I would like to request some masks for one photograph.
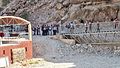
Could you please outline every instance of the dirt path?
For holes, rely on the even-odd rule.
[[[120,57],[116,56],[118,57],[114,56],[109,56],[105,55],[105,57],[103,54],[103,56],[91,54],[78,54],[73,51],[69,46],[70,45],[67,45],[59,41],[52,39],[51,39],[48,37],[42,37],[34,36],[33,39],[34,39],[33,42],[33,46],[34,47],[32,48],[36,47],[38,48],[37,50],[35,50],[33,49],[33,50],[34,54],[34,57],[43,57],[45,60],[56,63],[56,62],[61,63],[72,63],[76,66],[74,67],[71,68],[120,68]],[[39,51],[38,49],[39,49],[41,49]],[[63,68],[65,67],[60,67]],[[36,52],[36,56],[35,54]],[[41,48],[42,47],[44,48]]]
[[[79,53],[77,52],[72,49],[71,49],[70,45],[65,44],[61,42],[58,40],[52,39],[48,36],[44,37],[40,36],[33,36],[33,57],[36,58],[40,59],[41,58],[45,60],[40,61],[39,64],[35,64],[24,66],[19,65],[19,62],[18,64],[14,64],[9,67],[10,68],[120,68],[120,58],[119,56],[103,55],[99,55],[84,53],[85,54]],[[34,62],[33,60],[32,62]]]

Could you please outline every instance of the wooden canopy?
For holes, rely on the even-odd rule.
[[[0,26],[5,27],[3,26],[16,25],[27,25],[28,27],[27,28],[28,30],[29,40],[32,40],[32,36],[31,23],[28,21],[19,17],[11,16],[0,16]]]
[[[26,20],[19,17],[9,16],[0,16],[0,25],[6,25],[17,24],[22,25],[26,24],[30,24],[30,22]]]

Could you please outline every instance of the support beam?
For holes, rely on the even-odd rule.
[[[33,41],[32,40],[32,33],[31,24],[29,24],[28,27],[29,36],[29,40]]]
[[[80,43],[80,41],[76,39],[76,37],[72,35],[70,36],[76,41]]]
[[[80,37],[82,36],[79,37],[86,43],[86,40],[82,37],[84,36]]]

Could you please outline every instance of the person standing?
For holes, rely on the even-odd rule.
[[[73,33],[74,33],[75,26],[74,22],[70,22],[69,26],[70,24],[70,32]]]
[[[43,30],[44,32],[44,36],[48,35],[47,34],[47,26],[45,24]]]
[[[57,26],[55,24],[53,27],[53,35],[56,35],[57,31]]]
[[[37,29],[37,35],[40,35],[40,26],[38,24]]]
[[[118,23],[119,25],[118,19],[115,19],[114,22],[114,28],[117,29],[118,27]]]
[[[85,33],[89,32],[88,31],[88,22],[87,20],[85,24],[84,22],[85,28]]]
[[[100,32],[100,24],[101,23],[97,22],[97,32]]]
[[[46,25],[46,35],[49,35],[49,27],[50,26]]]
[[[52,25],[50,25],[49,28],[49,35],[52,35]]]
[[[93,22],[89,21],[89,31],[92,32],[92,23]]]
[[[59,33],[59,24],[56,25],[57,29],[57,33]]]
[[[44,35],[44,23],[41,27],[42,35]]]
[[[80,23],[84,24],[84,20],[82,19],[81,18]]]
[[[33,34],[34,35],[36,35],[36,28],[34,27],[32,28]]]

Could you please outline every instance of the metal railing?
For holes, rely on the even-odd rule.
[[[115,22],[99,22],[100,27],[99,25],[99,27],[100,31],[97,30],[98,26],[97,28],[97,23],[92,23],[91,28],[90,30],[90,26],[88,23],[88,28],[86,33],[85,29],[86,31],[86,26],[83,24],[75,25],[72,33],[70,30],[70,28],[68,28],[64,25],[61,25],[60,28],[60,34],[77,34],[90,33],[96,33],[100,32],[98,33],[103,32],[116,32],[120,31],[120,20],[116,28],[115,27]]]
[[[115,22],[99,22],[100,26],[100,31],[97,30],[98,26],[97,28],[97,23],[92,23],[92,29],[90,30],[88,25],[88,30],[86,33],[85,30],[86,28],[84,24],[80,24],[78,28],[78,25],[76,25],[73,32],[70,32],[70,29],[65,27],[65,26],[62,25],[60,28],[61,28],[60,33],[61,35],[62,33],[63,37],[71,36],[69,37],[71,38],[68,37],[67,39],[73,39],[77,42],[83,44],[81,43],[85,44],[83,43],[94,44],[120,44],[119,41],[120,43],[120,22],[118,23],[116,29],[115,26]]]

